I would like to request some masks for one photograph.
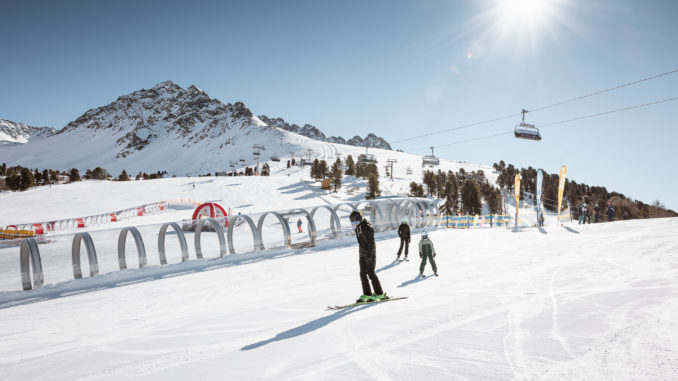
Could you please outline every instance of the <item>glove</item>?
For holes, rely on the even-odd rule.
[[[419,254],[420,258],[423,258],[423,254],[421,253]]]
[[[434,259],[436,256],[436,254],[433,254]]]

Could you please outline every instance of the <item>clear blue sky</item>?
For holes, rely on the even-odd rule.
[[[522,141],[507,135],[460,144],[453,143],[512,130],[519,117],[418,139],[410,137],[513,114],[678,69],[678,1],[593,0],[418,1],[106,1],[3,1],[0,28],[0,118],[41,126],[62,127],[91,108],[108,104],[119,96],[169,79],[185,87],[194,84],[224,102],[243,101],[254,113],[282,117],[289,122],[314,124],[327,134],[348,137],[373,132],[397,143],[393,147],[423,155],[427,146],[448,145],[435,151],[441,158],[487,164],[502,160],[520,167],[531,165],[555,174],[564,163],[570,179],[608,188],[648,203],[657,199],[678,212],[676,144],[678,140],[678,100],[543,128],[541,142]],[[632,86],[529,114],[528,121],[538,126],[582,116],[678,96],[678,72]]]

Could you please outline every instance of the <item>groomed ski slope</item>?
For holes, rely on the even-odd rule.
[[[438,230],[430,234],[436,247],[440,277],[416,278],[418,263],[414,249],[409,262],[393,263],[398,242],[393,232],[377,235],[378,273],[386,292],[409,299],[336,311],[325,311],[325,305],[349,303],[360,294],[355,240],[326,241],[318,247],[276,256],[230,263],[224,260],[207,260],[200,267],[184,262],[168,273],[116,283],[115,275],[69,282],[91,282],[79,291],[68,292],[67,284],[36,291],[31,298],[0,309],[0,367],[3,380],[101,380],[139,379],[148,380],[390,380],[539,379],[676,380],[678,373],[678,219],[658,219],[593,225],[518,229]]]

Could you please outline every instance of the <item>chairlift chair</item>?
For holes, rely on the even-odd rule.
[[[365,147],[366,151],[364,154],[360,154],[358,157],[358,162],[360,163],[373,164],[377,164],[378,162],[375,156],[375,155],[367,153],[368,146],[367,148],[367,146]]]
[[[280,162],[280,158],[278,157],[276,153],[274,153],[270,158],[271,160],[276,162]]]
[[[539,141],[541,139],[540,130],[533,125],[525,123],[524,119],[525,115],[528,111],[523,109],[522,111],[522,121],[520,125],[516,125],[514,130],[514,134],[516,138]]]
[[[428,166],[431,167],[438,166],[439,164],[439,160],[434,154],[434,147],[429,147],[432,151],[431,155],[427,155],[422,158],[422,167]]]

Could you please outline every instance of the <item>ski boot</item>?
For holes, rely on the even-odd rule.
[[[385,291],[383,294],[374,294],[373,297],[375,301],[383,300],[385,299],[389,299]]]
[[[364,295],[364,293],[361,297],[356,300],[357,303],[367,302],[371,302],[375,300],[375,299],[373,296],[369,295]]]

